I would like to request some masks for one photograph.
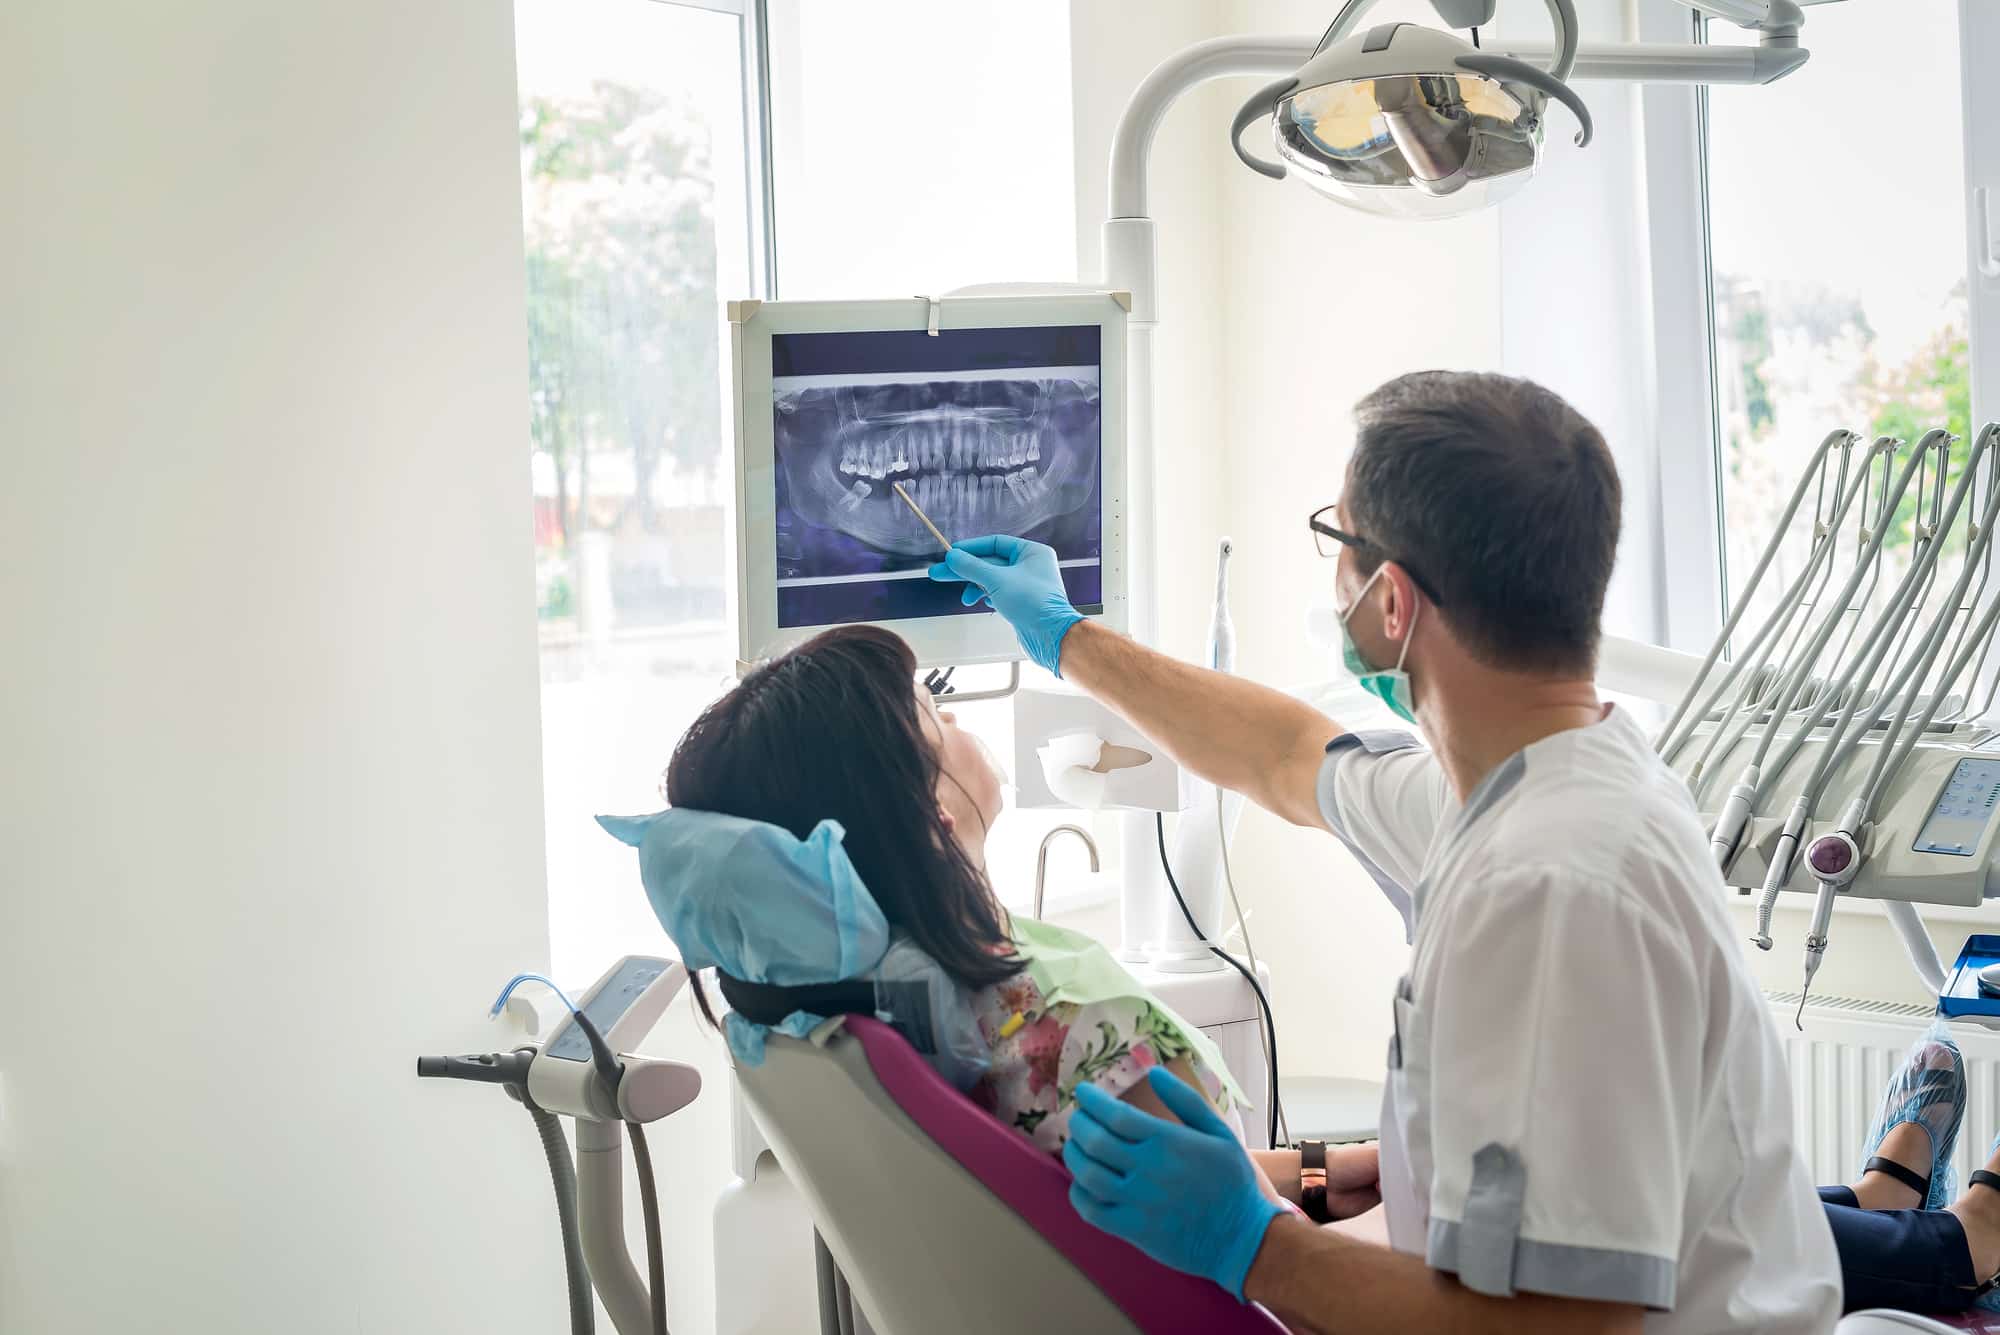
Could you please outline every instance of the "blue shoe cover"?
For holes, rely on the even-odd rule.
[[[1929,1195],[1922,1208],[1940,1210],[1956,1198],[1954,1151],[1966,1103],[1966,1084],[1962,1056],[1945,1027],[1934,1025],[1911,1049],[1902,1066],[1891,1077],[1862,1154],[1862,1163],[1875,1154],[1891,1128],[1911,1121],[1926,1128],[1932,1148]]]

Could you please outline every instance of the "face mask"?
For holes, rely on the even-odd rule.
[[[1398,717],[1415,724],[1413,693],[1409,674],[1402,669],[1414,630],[1415,616],[1413,611],[1410,627],[1402,643],[1395,667],[1386,671],[1368,668],[1353,640],[1347,625],[1354,609],[1386,567],[1380,566],[1368,579],[1348,610],[1338,613],[1342,631],[1344,665],[1366,692],[1382,700]]]

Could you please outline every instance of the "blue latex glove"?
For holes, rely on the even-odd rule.
[[[1155,1117],[1087,1084],[1079,1087],[1062,1160],[1074,1176],[1069,1200],[1086,1221],[1129,1242],[1165,1265],[1211,1279],[1242,1301],[1244,1283],[1270,1222],[1285,1210],[1261,1194],[1247,1152],[1202,1096],[1166,1069],[1155,1067],[1146,1075],[1152,1089],[1182,1124]]]
[[[942,562],[929,568],[930,579],[941,582],[966,582],[961,601],[970,608],[985,598],[1010,623],[1029,658],[1059,677],[1061,639],[1082,617],[1070,603],[1063,586],[1056,552],[1046,545],[1004,535],[988,535],[954,544]]]

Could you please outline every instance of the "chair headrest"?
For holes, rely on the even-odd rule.
[[[653,909],[690,971],[711,967],[743,982],[792,988],[870,979],[878,1015],[904,1033],[946,1078],[966,1089],[988,1069],[987,1051],[966,995],[923,950],[895,934],[845,852],[841,824],[824,819],[802,840],[774,824],[688,808],[674,808],[640,817],[597,817],[604,830],[639,851],[641,879]],[[804,1038],[827,1017],[801,1008],[767,1026],[732,1010],[724,1019],[724,1030],[737,1061],[759,1066],[770,1030]]]

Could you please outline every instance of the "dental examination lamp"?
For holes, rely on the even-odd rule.
[[[1157,643],[1157,493],[1154,451],[1153,336],[1160,318],[1155,220],[1151,217],[1148,183],[1151,144],[1166,113],[1184,94],[1213,79],[1257,75],[1269,81],[1246,102],[1229,129],[1238,155],[1254,170],[1274,178],[1296,178],[1338,202],[1379,216],[1424,220],[1457,216],[1504,200],[1525,185],[1539,165],[1548,103],[1559,101],[1580,124],[1578,144],[1589,142],[1590,114],[1570,83],[1592,80],[1749,85],[1770,83],[1805,64],[1810,54],[1799,44],[1802,10],[1791,0],[1680,0],[1689,7],[1760,33],[1756,46],[1639,43],[1581,44],[1572,0],[1544,0],[1555,30],[1551,44],[1474,44],[1448,31],[1409,23],[1361,26],[1375,0],[1347,0],[1322,36],[1240,35],[1197,42],[1163,61],[1142,81],[1123,111],[1113,136],[1098,288],[1131,294],[1127,334],[1127,583],[1130,631],[1143,643]],[[1134,811],[1120,817],[1124,886],[1120,922],[1128,958],[1135,942],[1155,942],[1150,954],[1215,968],[1176,910],[1151,847],[1156,837],[1152,815]],[[1494,20],[1499,0],[1431,0],[1447,28],[1474,31]],[[1271,121],[1275,162],[1245,148],[1245,132],[1262,118]],[[1197,904],[1220,905],[1220,875],[1181,878]],[[1606,643],[1607,665],[1644,647]]]
[[[1566,82],[1576,59],[1576,21],[1571,0],[1547,0],[1556,31],[1556,54],[1547,71],[1505,54],[1487,53],[1453,34],[1406,23],[1385,24],[1344,39],[1366,6],[1350,5],[1330,28],[1311,58],[1295,73],[1261,89],[1237,113],[1231,139],[1241,161],[1262,174],[1282,180],[1292,168],[1313,188],[1363,211],[1394,217],[1441,218],[1476,211],[1512,194],[1531,177],[1540,160],[1545,102],[1562,101],[1582,124],[1575,143],[1586,145],[1592,125],[1584,103]],[[1257,158],[1242,146],[1241,131],[1268,115],[1274,122],[1280,165]],[[1457,27],[1489,21],[1498,0],[1454,4],[1445,0],[1438,6]]]

